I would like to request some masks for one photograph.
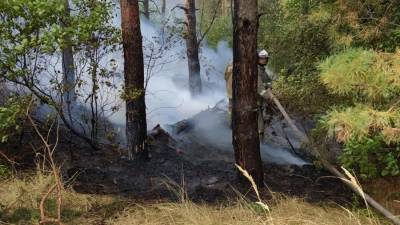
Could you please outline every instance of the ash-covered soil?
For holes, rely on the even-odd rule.
[[[126,160],[124,151],[111,146],[106,147],[99,151],[95,152],[83,147],[78,143],[73,144],[61,143],[57,158],[62,164],[64,180],[68,182],[76,191],[87,193],[106,194],[117,194],[140,200],[173,200],[182,197],[182,193],[186,193],[187,197],[195,201],[215,202],[237,197],[237,190],[244,194],[250,193],[248,187],[241,186],[237,180],[234,164],[234,155],[231,143],[231,135],[225,109],[218,106],[202,112],[190,119],[168,126],[154,128],[149,135],[149,143],[151,159],[146,162]],[[313,202],[336,202],[341,204],[349,202],[352,194],[338,179],[334,178],[328,173],[316,168],[296,153],[296,139],[287,135],[290,131],[285,132],[284,125],[277,129],[282,122],[280,117],[274,117],[268,133],[267,144],[262,146],[262,156],[264,163],[265,180],[266,188],[262,189],[263,196],[267,199],[272,195],[270,191],[303,198]],[[287,139],[292,140],[289,145]]]

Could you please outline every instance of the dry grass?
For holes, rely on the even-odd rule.
[[[355,224],[376,225],[385,224],[375,218],[370,218],[369,214],[362,211],[352,212],[339,206],[320,206],[308,203],[303,200],[283,197],[276,199],[273,203],[269,203],[268,210],[260,204],[247,202],[243,200],[233,201],[224,205],[219,206],[203,204],[198,204],[188,201],[177,203],[165,203],[138,205],[128,200],[122,200],[115,197],[105,196],[91,196],[76,193],[64,188],[63,193],[62,218],[64,224],[79,225],[101,224],[116,225],[199,225],[225,225],[273,224],[277,225],[302,224],[316,224],[320,225],[327,224],[351,225]],[[37,224],[40,217],[38,207],[42,195],[54,182],[52,176],[47,176],[40,173],[25,179],[14,178],[0,184],[0,224]],[[55,196],[51,196],[46,203],[46,208],[50,215],[55,213],[56,205]]]
[[[282,225],[298,225],[302,224],[331,225],[378,225],[383,223],[374,218],[370,219],[364,213],[355,213],[340,207],[323,207],[310,204],[298,199],[286,198],[271,206],[271,214],[265,214],[260,207],[251,204],[239,203],[229,206],[212,206],[195,204],[191,202],[158,204],[145,206],[139,206],[131,207],[122,212],[116,217],[107,221],[107,225],[131,225],[135,224],[146,225],[229,225],[269,224]]]
[[[186,201],[179,203],[171,203],[142,206],[138,205],[126,209],[116,217],[108,220],[106,224],[113,225],[130,225],[134,224],[147,225],[222,225],[246,225],[250,224],[293,225],[307,224],[326,225],[352,225],[356,224],[363,225],[381,225],[383,223],[373,216],[370,210],[365,213],[356,213],[342,207],[327,207],[313,205],[301,200],[292,198],[275,198],[273,206],[269,206],[263,202],[259,195],[257,187],[252,177],[244,170],[240,166],[236,165],[239,170],[250,182],[258,197],[258,201],[254,203],[249,203],[243,200],[233,203],[229,206],[218,206],[201,205]],[[350,176],[355,183],[355,177]],[[356,183],[360,189],[362,188]]]
[[[39,209],[38,208],[43,194],[47,191],[50,186],[54,185],[54,178],[50,175],[44,175],[39,172],[36,174],[23,179],[11,178],[0,183],[0,219],[1,221],[13,224],[37,224],[40,217]],[[63,198],[63,206],[62,218],[69,219],[79,216],[90,209],[94,200],[89,196],[77,194],[70,190],[64,189],[62,190]],[[56,196],[53,194],[48,197],[45,203],[46,212],[50,215],[56,215]]]

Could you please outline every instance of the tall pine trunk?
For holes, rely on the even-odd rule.
[[[235,154],[236,163],[249,172],[252,176],[258,185],[262,185],[263,181],[263,173],[257,125],[257,61],[257,45],[258,17],[257,0],[234,0],[234,17],[233,52],[233,61],[234,65],[233,72],[233,110],[232,115],[233,143]],[[241,174],[238,175],[243,178]]]
[[[63,80],[63,88],[62,92],[63,94],[62,99],[63,97],[64,106],[63,106],[67,113],[67,116],[71,123],[73,122],[72,117],[72,111],[75,104],[76,99],[75,86],[76,79],[74,63],[73,51],[70,38],[67,35],[65,38],[66,43],[62,50],[62,58]],[[61,26],[64,28],[68,28],[69,24],[70,16],[70,9],[69,0],[64,0],[65,10],[64,16],[61,22]]]
[[[147,133],[146,112],[145,98],[144,81],[144,65],[143,58],[142,39],[140,27],[140,16],[138,0],[121,0],[122,40],[123,38],[124,62],[125,93],[126,109],[126,132],[129,154],[129,158],[132,159],[135,157],[144,158],[148,158],[148,154],[146,140]]]
[[[195,0],[185,0],[184,8],[186,21],[186,29],[185,34],[187,50],[188,63],[189,75],[189,89],[192,95],[195,96],[199,95],[202,91],[202,84],[200,74],[199,50],[199,44],[197,39],[196,26],[196,7]]]

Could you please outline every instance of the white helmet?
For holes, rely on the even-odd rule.
[[[259,51],[258,53],[258,57],[261,58],[269,58],[269,55],[267,51],[263,49],[264,50]]]

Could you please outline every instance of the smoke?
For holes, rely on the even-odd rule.
[[[217,104],[217,106],[210,111],[203,112],[195,116],[192,120],[194,127],[190,132],[189,138],[195,141],[200,141],[202,145],[209,147],[213,149],[231,153],[233,159],[232,131],[229,127],[228,117],[226,112],[227,108],[227,101],[222,101]],[[296,165],[300,166],[310,164],[295,154],[286,147],[287,145],[282,145],[269,143],[260,145],[260,151],[262,159],[266,162],[287,165]],[[294,136],[293,140],[297,140]],[[273,139],[275,137],[269,137]]]
[[[215,50],[204,44],[200,50],[201,75],[203,83],[203,94],[195,98],[191,97],[188,87],[188,63],[186,57],[186,46],[179,34],[173,34],[178,37],[178,41],[168,40],[174,44],[168,46],[168,50],[163,52],[160,57],[154,65],[150,63],[149,57],[152,50],[157,49],[165,42],[159,38],[162,37],[161,27],[151,23],[144,18],[141,18],[141,29],[144,42],[144,48],[145,64],[154,66],[146,92],[147,117],[149,129],[159,124],[167,128],[166,125],[176,123],[185,119],[195,117],[194,122],[195,127],[194,132],[198,139],[205,143],[206,146],[213,146],[213,148],[222,150],[233,154],[232,139],[232,134],[228,124],[226,112],[227,108],[226,86],[223,74],[225,70],[226,65],[232,61],[232,49],[229,48],[226,42],[220,42]],[[263,159],[268,162],[272,162],[282,164],[290,164],[301,165],[308,164],[304,160],[295,155],[285,148],[268,145],[261,145],[261,154]],[[124,107],[110,118],[111,122],[121,127],[125,127],[125,108]],[[218,102],[221,109],[219,112],[205,116],[196,116],[199,113],[209,108],[213,108]],[[122,52],[117,52],[113,57],[117,59],[117,69],[122,75],[123,63]],[[120,16],[118,12],[114,24],[120,26]],[[169,8],[172,8],[171,4],[175,4],[168,1],[170,4]]]
[[[223,76],[226,64],[232,60],[232,53],[226,42],[221,42],[216,49],[209,48],[205,45],[201,47],[201,74],[204,92],[201,96],[194,98],[191,97],[188,87],[188,63],[186,58],[186,47],[184,42],[179,35],[177,42],[173,37],[167,40],[173,44],[165,44],[160,38],[162,28],[149,22],[141,17],[141,28],[144,42],[145,70],[152,66],[152,74],[146,74],[150,77],[146,92],[146,98],[148,125],[151,128],[158,124],[162,125],[175,123],[183,119],[191,117],[201,111],[214,106],[219,101],[226,98],[225,82]],[[121,103],[122,107],[120,111],[113,115],[110,119],[114,124],[123,125],[125,122],[125,111],[124,104]],[[159,50],[162,45],[167,46],[167,50],[162,52],[156,63],[152,64],[150,56],[155,49]],[[117,69],[118,73],[123,74],[123,65],[122,50],[113,55],[117,62]],[[115,22],[116,27],[120,25],[120,16],[118,12]],[[176,36],[181,34],[172,34]]]
[[[141,29],[143,37],[145,69],[148,81],[146,91],[146,99],[148,127],[150,129],[158,124],[165,126],[192,117],[200,112],[213,107],[223,99],[226,107],[226,91],[223,73],[227,64],[232,61],[232,51],[225,42],[220,42],[216,49],[210,48],[204,43],[200,48],[201,75],[203,83],[203,94],[197,98],[192,98],[188,89],[188,63],[186,57],[186,47],[180,33],[169,33],[159,25],[154,24],[141,17]],[[123,74],[124,61],[121,48],[114,52],[104,55],[100,63],[108,71],[113,71],[113,75],[99,80],[99,105],[108,105],[108,108],[116,109],[100,115],[117,128],[118,139],[124,142],[125,136],[125,103],[120,97],[124,81]],[[226,109],[218,111],[217,117],[204,117],[199,120],[195,120],[195,128],[200,139],[214,147],[228,152],[233,155],[232,140],[232,135],[227,122]],[[307,162],[294,155],[284,148],[279,148],[263,145],[260,150],[264,160],[277,163],[303,165]],[[78,105],[75,109],[75,119],[82,121],[86,120],[84,114],[90,114],[90,108],[87,102],[91,92],[90,77],[84,72],[80,75],[83,80]],[[47,74],[54,74],[54,71],[62,71],[59,57],[50,61],[53,66]],[[120,27],[121,23],[120,16],[120,9],[115,9],[116,16],[113,22],[114,26]],[[49,78],[41,77],[41,86],[46,87],[55,78],[49,75]],[[52,109],[43,105],[40,110],[42,115],[49,115]],[[167,0],[169,10],[180,1],[173,1]],[[56,79],[61,80],[62,74],[57,72]],[[88,128],[77,127],[81,132]],[[46,58],[42,64],[46,66]],[[112,82],[112,87],[106,84]],[[81,70],[86,71],[82,66]]]

